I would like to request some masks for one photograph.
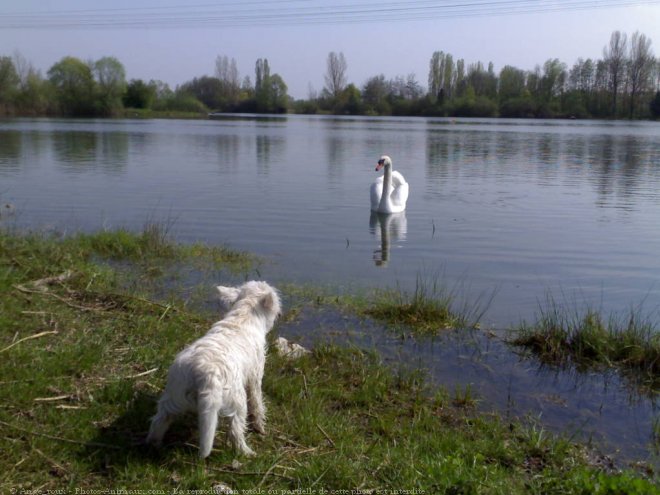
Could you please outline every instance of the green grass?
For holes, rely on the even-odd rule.
[[[94,239],[84,236],[59,240],[35,236],[18,237],[0,233],[0,493],[59,489],[128,490],[209,490],[223,482],[242,493],[259,488],[264,493],[300,489],[319,494],[324,490],[416,490],[420,493],[513,494],[534,493],[658,493],[656,485],[635,472],[609,473],[591,465],[586,450],[533,424],[504,421],[495,416],[479,414],[471,407],[476,399],[470,389],[451,392],[430,389],[422,373],[396,372],[384,365],[376,353],[320,344],[311,354],[294,363],[270,354],[263,387],[269,410],[266,437],[250,434],[247,441],[258,454],[255,458],[236,457],[223,441],[224,425],[208,461],[197,460],[195,417],[182,418],[168,433],[164,447],[157,451],[142,444],[171,360],[184,345],[206,331],[211,320],[187,309],[181,300],[151,301],[143,294],[126,287],[121,265],[103,263],[101,253],[110,246],[113,260],[131,260],[131,275],[140,278],[152,263],[140,240],[119,232]],[[180,252],[173,259],[182,264],[186,258]]]
[[[574,364],[581,368],[590,367],[614,367],[633,374],[654,389],[660,385],[660,330],[643,313],[641,306],[632,308],[624,315],[611,314],[607,318],[591,308],[580,310],[561,305],[549,296],[545,307],[540,309],[536,321],[531,324],[524,322],[514,331],[513,344],[529,348],[546,362],[558,364]]]
[[[418,275],[414,291],[396,290],[384,290],[376,293],[372,304],[362,310],[364,314],[386,323],[396,328],[412,332],[418,335],[433,335],[448,329],[465,328],[478,328],[480,319],[492,301],[494,294],[486,299],[482,298],[459,306],[457,290],[448,288],[443,282],[442,277],[438,275],[427,277]]]

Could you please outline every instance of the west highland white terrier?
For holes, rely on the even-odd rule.
[[[206,458],[212,450],[219,415],[230,418],[228,437],[235,450],[249,456],[255,455],[245,441],[245,432],[248,413],[251,418],[251,426],[258,433],[265,434],[265,410],[261,388],[266,356],[266,335],[272,328],[281,310],[280,300],[277,291],[265,282],[251,281],[237,287],[217,287],[221,301],[228,310],[224,318],[213,325],[206,335],[193,342],[178,354],[169,369],[166,387],[158,403],[157,414],[153,417],[146,442],[157,446],[161,444],[163,436],[176,416],[188,411],[197,411],[199,426],[199,457]]]

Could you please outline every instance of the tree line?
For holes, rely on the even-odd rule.
[[[40,115],[89,116],[109,117],[123,115],[126,110],[146,110],[160,112],[206,113],[210,111],[281,113],[288,111],[290,102],[285,81],[277,74],[272,74],[267,59],[257,59],[255,66],[255,84],[247,76],[240,82],[235,60],[220,56],[216,59],[216,76],[194,78],[172,90],[166,83],[156,80],[145,81],[141,79],[126,80],[126,72],[122,63],[114,57],[104,57],[95,61],[85,61],[69,56],[64,57],[49,69],[45,77],[18,53],[13,56],[0,56],[0,115],[35,116]]]
[[[162,81],[135,79],[127,81],[124,66],[115,57],[104,57],[96,61],[84,61],[68,55],[53,65],[44,76],[19,54],[0,57],[0,115],[27,115],[112,116],[123,115],[126,110],[166,112],[326,113],[360,115],[397,115],[546,118],[660,118],[660,60],[653,55],[650,38],[637,32],[630,36],[615,30],[604,48],[602,59],[578,59],[571,68],[557,59],[549,59],[529,72],[506,64],[497,74],[492,63],[468,63],[442,51],[435,51],[430,58],[426,89],[413,74],[388,79],[384,74],[372,76],[360,86],[347,81],[348,64],[343,53],[329,52],[326,63],[325,84],[320,94],[311,89],[307,99],[295,100],[288,96],[286,83],[278,73],[272,73],[267,59],[257,59],[254,70],[254,84],[249,76],[240,77],[235,59],[223,55],[216,58],[214,75],[196,77],[172,89]]]

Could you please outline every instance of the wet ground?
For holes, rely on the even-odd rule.
[[[444,387],[452,396],[457,391],[463,393],[468,389],[481,411],[494,411],[504,418],[528,418],[547,430],[591,445],[600,453],[611,457],[621,464],[644,461],[658,468],[660,464],[654,443],[654,427],[660,419],[657,394],[635,387],[629,380],[615,372],[579,372],[573,368],[564,369],[543,365],[537,359],[506,343],[506,333],[476,330],[455,330],[433,338],[404,336],[379,324],[344,312],[331,306],[307,305],[293,320],[279,324],[279,334],[308,347],[324,342],[377,350],[394,369],[423,369],[433,384]]]

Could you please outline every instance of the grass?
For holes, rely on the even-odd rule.
[[[379,291],[375,297],[375,303],[362,310],[364,314],[400,329],[405,329],[419,335],[433,335],[448,329],[465,328],[478,328],[480,320],[492,301],[494,293],[488,299],[480,298],[476,301],[468,302],[459,307],[457,293],[457,288],[451,289],[444,285],[441,275],[436,275],[429,277],[417,275],[415,289],[411,292],[400,289]]]
[[[237,459],[218,434],[215,450],[206,462],[197,459],[195,418],[184,418],[173,426],[161,451],[141,445],[173,355],[210,326],[209,317],[187,309],[181,300],[153,301],[124,283],[117,261],[130,261],[133,277],[142,277],[154,261],[139,240],[119,231],[116,238],[105,232],[102,241],[84,236],[60,240],[31,236],[18,237],[0,233],[0,492],[44,493],[48,490],[147,490],[210,490],[222,482],[241,493],[293,493],[294,489],[319,494],[324,490],[343,490],[347,493],[390,493],[394,490],[455,494],[592,493],[659,493],[653,482],[632,471],[610,473],[591,465],[585,448],[549,434],[537,426],[477,413],[471,405],[477,400],[470,391],[431,390],[422,373],[394,372],[383,364],[375,352],[320,344],[311,354],[294,363],[270,354],[263,387],[269,410],[268,433],[264,438],[250,433],[247,440],[259,456]],[[177,263],[187,259],[176,247],[162,248],[164,258],[175,252]],[[99,260],[111,255],[116,262],[110,265]]]
[[[466,298],[458,296],[466,288],[459,286],[449,288],[439,273],[427,277],[418,274],[414,290],[408,291],[401,288],[369,290],[358,289],[338,295],[334,289],[307,286],[287,285],[282,287],[284,293],[291,296],[293,304],[313,304],[317,306],[332,305],[363,316],[369,317],[388,326],[391,330],[419,336],[429,336],[436,335],[450,329],[472,329],[479,328],[481,318],[491,304],[495,294],[482,295],[473,301],[465,301],[459,305],[459,300]]]
[[[557,364],[574,364],[581,368],[590,367],[613,367],[635,375],[648,385],[657,388],[660,384],[660,331],[652,322],[650,318],[643,316],[641,305],[630,309],[628,313],[622,315],[612,314],[606,318],[590,307],[583,310],[569,309],[567,305],[560,305],[549,295],[545,308],[541,308],[535,322],[530,324],[524,322],[516,329],[512,343],[529,348],[546,362]]]

